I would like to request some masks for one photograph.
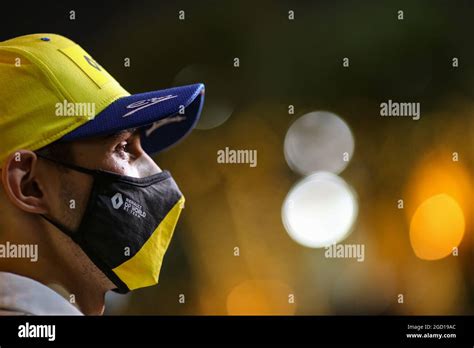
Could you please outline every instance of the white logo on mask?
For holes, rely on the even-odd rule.
[[[114,196],[111,197],[111,202],[114,209],[118,209],[122,208],[122,210],[131,215],[135,217],[142,218],[146,217],[147,214],[144,210],[142,205],[135,201],[129,198],[125,197],[125,201],[121,193],[117,192]]]
[[[114,209],[118,209],[122,206],[123,202],[123,199],[121,193],[117,192],[111,199],[112,205]]]

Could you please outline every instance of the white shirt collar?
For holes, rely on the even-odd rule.
[[[56,292],[41,283],[29,278],[12,273],[0,272],[0,311],[7,311],[16,312],[33,315],[83,315],[77,308]]]

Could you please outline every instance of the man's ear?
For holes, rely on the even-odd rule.
[[[38,182],[37,172],[38,168],[37,156],[34,152],[27,150],[19,150],[8,157],[5,161],[2,171],[2,180],[5,192],[12,203],[18,208],[26,212],[32,213],[43,214],[47,213],[47,206],[44,199],[44,194],[41,186]]]

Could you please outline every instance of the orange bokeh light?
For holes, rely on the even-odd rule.
[[[451,254],[454,248],[458,247],[462,240],[465,228],[465,221],[462,209],[458,203],[450,196],[446,194],[439,194],[429,198],[418,207],[411,220],[410,229],[410,239],[412,247],[415,253],[419,258],[427,260],[435,260],[443,258]]]
[[[465,218],[468,224],[471,213],[472,203],[472,186],[469,172],[463,164],[452,160],[452,155],[446,151],[438,151],[430,152],[417,166],[413,172],[407,188],[408,194],[406,208],[407,217],[410,219],[418,207],[429,198],[436,195],[444,193],[450,196],[458,203],[461,208]]]

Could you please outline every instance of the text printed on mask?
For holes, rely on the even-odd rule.
[[[125,212],[136,217],[142,218],[146,217],[146,213],[143,209],[142,205],[135,201],[126,197],[124,201],[122,194],[118,192],[113,196],[111,198],[111,202],[114,209],[118,209],[122,208]]]

